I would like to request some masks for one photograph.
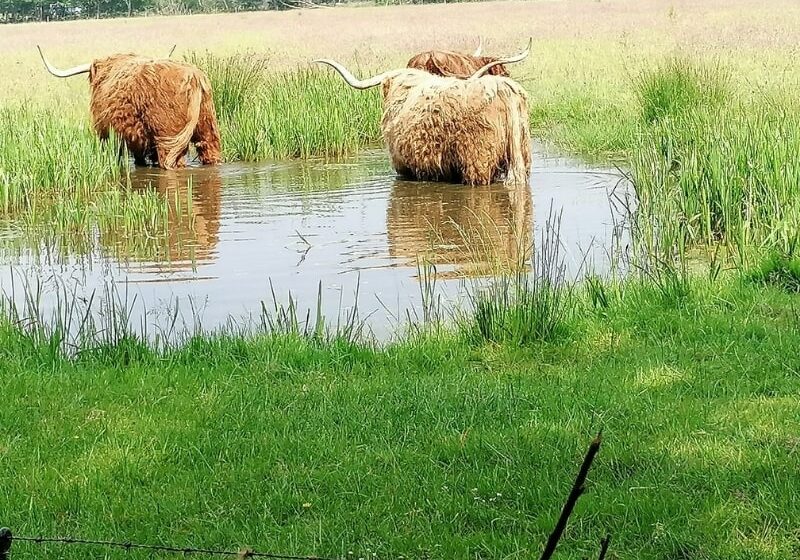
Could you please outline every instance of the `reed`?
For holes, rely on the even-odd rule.
[[[552,209],[542,232],[539,245],[533,252],[527,247],[520,254],[520,258],[514,270],[500,274],[483,285],[475,285],[469,294],[473,309],[460,319],[461,329],[475,342],[510,343],[522,345],[552,340],[566,333],[569,318],[578,302],[574,294],[574,285],[567,280],[565,264],[560,249],[560,213],[554,213]]]
[[[642,240],[648,242],[650,251],[663,255],[694,245],[722,244],[741,254],[752,248],[766,246],[784,250],[796,244],[800,219],[800,162],[795,155],[800,152],[800,115],[784,106],[763,103],[759,106],[735,105],[723,112],[699,110],[657,124],[647,130],[640,147],[631,156],[632,173],[638,199],[637,217]]]

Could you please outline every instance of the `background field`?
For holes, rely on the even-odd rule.
[[[653,56],[678,49],[705,56],[720,55],[736,67],[737,81],[757,88],[765,83],[797,85],[798,72],[792,56],[800,44],[800,7],[796,2],[779,0],[767,4],[750,0],[670,1],[613,0],[600,2],[574,1],[503,2],[300,10],[276,12],[140,18],[5,26],[0,39],[0,53],[7,66],[0,101],[31,98],[52,102],[63,98],[65,87],[82,93],[86,88],[81,77],[65,83],[48,76],[41,65],[34,45],[40,44],[56,65],[67,66],[115,52],[133,51],[156,56],[164,55],[177,43],[177,57],[190,50],[210,50],[219,54],[250,50],[267,55],[274,70],[297,66],[319,56],[334,57],[381,69],[405,63],[412,54],[430,48],[473,50],[479,34],[486,38],[486,52],[517,52],[531,35],[535,44],[530,58],[515,69],[533,95],[534,103],[553,102],[559,90],[564,98],[580,90],[588,97],[599,90],[614,98],[627,98],[631,89],[626,75],[652,60]]]

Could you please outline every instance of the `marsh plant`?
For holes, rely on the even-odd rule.
[[[654,126],[642,142],[641,148],[632,154],[632,169],[639,205],[640,230],[660,236],[662,254],[669,245],[723,243],[742,250],[748,247],[764,245],[786,249],[793,241],[800,225],[800,161],[796,156],[800,151],[800,122],[797,115],[779,107],[765,105],[749,111],[739,107],[726,111],[722,117],[716,112],[698,111]]]
[[[218,116],[221,120],[228,121],[235,117],[244,106],[252,102],[263,87],[269,67],[269,59],[263,55],[251,52],[237,53],[226,56],[217,55],[208,51],[202,52],[191,51],[183,57],[186,61],[199,67],[205,72],[212,84],[215,108]]]
[[[335,156],[351,154],[361,147],[378,142],[380,138],[379,126],[381,110],[379,97],[375,91],[359,92],[345,87],[332,73],[317,67],[302,66],[289,71],[269,72],[270,59],[255,53],[237,53],[226,57],[207,52],[201,54],[192,52],[187,55],[187,60],[196,64],[207,73],[214,89],[215,104],[221,128],[226,160],[257,160],[286,157]]]
[[[634,81],[634,87],[637,99],[641,109],[641,119],[648,124],[654,124],[670,118],[675,118],[700,108],[713,109],[721,107],[728,98],[730,87],[730,75],[728,70],[719,64],[703,62],[676,55],[642,72]]]
[[[566,332],[568,318],[576,302],[573,292],[573,284],[568,281],[560,241],[560,213],[554,213],[552,209],[541,233],[540,243],[530,255],[530,269],[526,257],[521,260],[515,270],[490,280],[484,286],[476,285],[470,292],[473,309],[462,321],[462,327],[473,340],[486,342],[524,344],[553,340]]]

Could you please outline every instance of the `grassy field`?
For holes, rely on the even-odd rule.
[[[629,172],[639,200],[634,233],[639,259],[633,277],[612,285],[595,280],[556,289],[546,282],[505,279],[473,300],[473,309],[448,328],[411,335],[387,348],[347,338],[324,339],[282,332],[197,338],[178,348],[158,352],[123,332],[100,347],[87,341],[72,358],[64,358],[61,332],[31,330],[27,322],[0,321],[0,379],[4,396],[0,422],[0,523],[26,534],[62,534],[223,548],[250,545],[264,551],[356,558],[538,558],[591,437],[602,426],[606,439],[557,557],[596,557],[600,537],[613,534],[611,559],[790,560],[800,555],[800,504],[796,495],[800,390],[799,329],[800,111],[796,97],[800,74],[794,59],[800,34],[800,6],[795,2],[626,0],[593,2],[570,0],[356,8],[4,26],[0,46],[8,72],[0,95],[0,213],[13,223],[78,236],[99,226],[101,237],[168,239],[164,224],[182,217],[181,199],[132,190],[126,172],[113,162],[114,146],[100,146],[89,130],[85,79],[60,81],[45,74],[34,47],[39,42],[56,65],[67,66],[119,50],[164,54],[177,42],[177,54],[203,65],[214,82],[226,158],[254,160],[275,157],[336,156],[379,141],[377,92],[353,92],[328,71],[308,69],[307,61],[318,56],[337,57],[362,74],[401,65],[415,52],[432,47],[472,50],[480,33],[489,52],[515,52],[533,35],[532,56],[511,71],[529,90],[533,133],[588,157],[619,161]],[[13,558],[46,558],[43,549],[15,542]],[[86,550],[48,547],[50,557],[86,558]],[[138,558],[136,553],[107,553],[106,558]]]
[[[116,147],[98,145],[88,125],[88,93],[84,78],[58,80],[45,73],[34,46],[40,43],[56,65],[68,66],[121,50],[160,55],[177,43],[176,57],[193,60],[209,72],[215,87],[226,160],[340,155],[380,142],[378,92],[353,92],[327,69],[310,68],[307,61],[322,56],[339,58],[363,74],[403,65],[414,52],[433,47],[472,50],[479,34],[486,38],[486,52],[507,53],[519,50],[528,36],[535,38],[531,57],[513,68],[513,75],[529,89],[533,132],[570,151],[605,160],[619,160],[632,171],[643,206],[644,229],[660,231],[648,248],[723,242],[741,254],[741,246],[781,245],[784,250],[794,242],[784,233],[797,223],[795,185],[800,169],[797,158],[785,157],[796,149],[798,69],[792,60],[800,26],[800,8],[792,2],[764,5],[746,0],[696,2],[617,1],[605,2],[519,2],[349,8],[203,16],[141,18],[7,26],[0,41],[0,52],[10,69],[0,92],[0,188],[4,214],[23,223],[52,222],[69,231],[85,227],[63,213],[54,219],[53,204],[85,205],[97,198],[98,213],[125,215],[144,224],[157,221],[151,207],[124,196],[125,206],[109,208],[108,193],[126,182],[112,162]],[[778,183],[759,213],[741,209],[737,196],[760,201],[765,178]],[[759,154],[759,166],[738,165],[753,153]],[[504,20],[488,29],[485,22],[502,12]],[[776,147],[770,135],[776,122],[779,129]],[[721,169],[713,174],[697,171],[715,165]],[[681,231],[664,231],[683,221]],[[714,95],[703,94],[710,85]]]
[[[798,453],[800,366],[795,350],[800,342],[795,296],[739,278],[723,282],[692,281],[680,297],[645,282],[572,293],[558,331],[519,346],[512,338],[487,343],[470,317],[456,330],[424,334],[387,348],[274,333],[251,339],[236,337],[195,338],[182,348],[157,354],[130,338],[66,361],[52,346],[4,323],[0,328],[4,404],[0,414],[0,519],[23,535],[62,534],[205,547],[251,546],[263,551],[355,558],[537,558],[565,499],[589,440],[601,426],[606,438],[556,558],[595,557],[600,537],[613,534],[611,558],[642,560],[676,558],[787,560],[798,556],[800,507],[795,490]],[[87,549],[15,543],[12,558],[87,558]],[[104,558],[145,558],[135,553],[109,551]]]

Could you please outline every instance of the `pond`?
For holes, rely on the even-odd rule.
[[[4,294],[22,308],[26,297],[36,294],[36,311],[44,316],[86,313],[71,302],[92,302],[95,314],[103,314],[103,299],[114,295],[118,305],[128,308],[129,320],[138,329],[163,336],[186,329],[212,330],[234,322],[241,326],[260,319],[261,311],[296,300],[299,316],[315,315],[318,307],[330,326],[352,315],[356,303],[359,320],[380,339],[390,337],[410,318],[420,315],[428,282],[419,279],[435,269],[435,290],[445,306],[458,306],[474,278],[484,276],[524,257],[531,244],[535,247],[549,219],[559,212],[561,253],[571,278],[586,272],[607,273],[616,263],[615,254],[627,241],[625,201],[633,191],[617,169],[589,165],[574,158],[560,156],[535,143],[529,188],[510,188],[500,184],[487,187],[411,182],[397,179],[383,150],[368,151],[333,163],[320,160],[228,164],[171,171],[142,167],[131,171],[131,181],[138,190],[154,189],[169,201],[169,233],[159,241],[129,233],[119,236],[95,235],[80,251],[12,236],[3,240],[0,282]]]

